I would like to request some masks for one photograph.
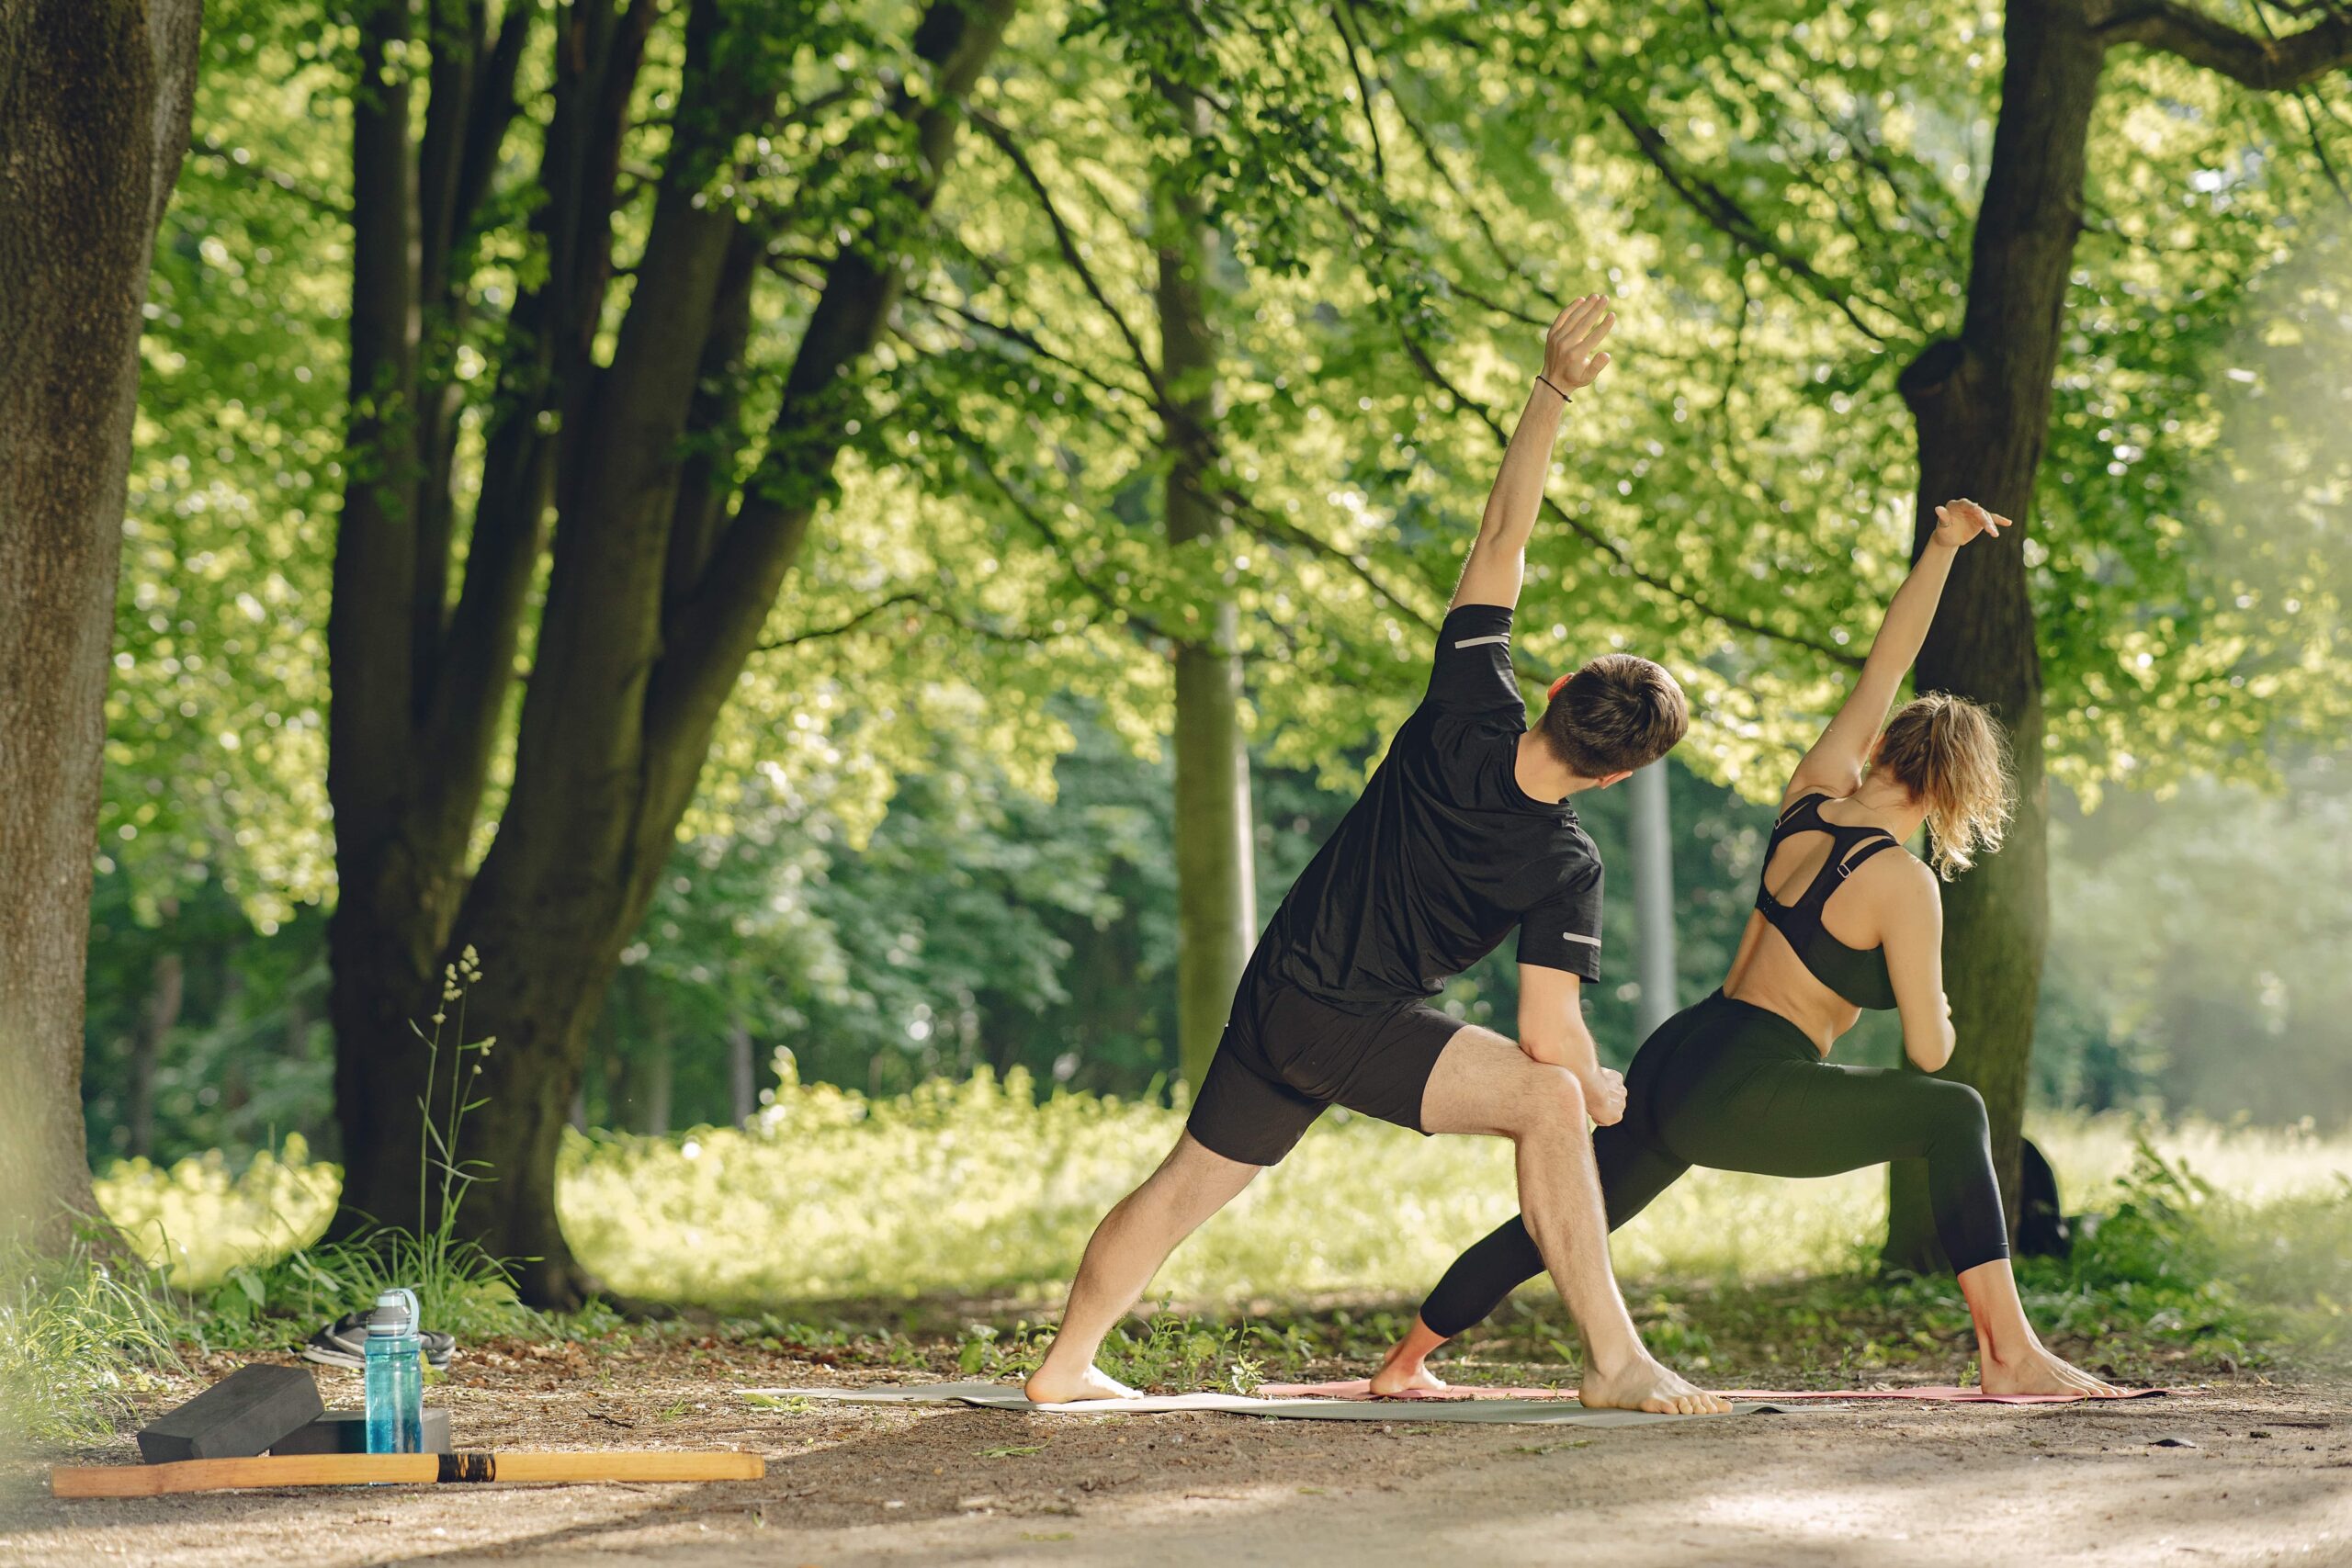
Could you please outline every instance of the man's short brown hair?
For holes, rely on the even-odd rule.
[[[1594,658],[1555,692],[1537,727],[1561,761],[1587,779],[1638,770],[1665,755],[1684,737],[1689,726],[1688,700],[1673,676],[1657,663],[1633,655],[1617,653]]]

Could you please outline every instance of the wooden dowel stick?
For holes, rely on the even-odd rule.
[[[608,1451],[370,1455],[307,1455],[187,1461],[162,1464],[55,1468],[51,1473],[51,1495],[61,1497],[128,1497],[222,1490],[294,1486],[452,1482],[696,1482],[758,1479],[764,1475],[764,1460],[757,1454],[730,1451],[612,1450]]]

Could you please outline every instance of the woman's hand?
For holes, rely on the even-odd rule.
[[[1939,523],[1932,536],[1933,542],[1958,548],[1982,534],[1997,537],[2003,528],[2013,525],[2010,519],[1990,512],[1973,501],[1962,498],[1951,501],[1934,509]]]
[[[1616,321],[1605,295],[1588,295],[1574,301],[1562,310],[1547,333],[1544,377],[1565,395],[1591,385],[1611,362],[1611,355],[1599,349]]]

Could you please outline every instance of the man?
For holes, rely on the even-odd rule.
[[[1587,1346],[1580,1393],[1585,1404],[1691,1414],[1729,1408],[1654,1361],[1642,1346],[1610,1270],[1603,1211],[1586,1120],[1614,1123],[1625,1104],[1623,1079],[1601,1067],[1580,1013],[1580,985],[1600,973],[1601,866],[1566,797],[1620,781],[1669,750],[1688,728],[1681,690],[1659,666],[1623,654],[1598,658],[1558,686],[1532,732],[1508,656],[1512,615],[1559,422],[1573,394],[1591,385],[1610,361],[1600,346],[1615,322],[1605,298],[1589,295],[1560,312],[1442,627],[1427,694],[1354,806],[1278,909],[1243,976],[1227,1031],[1174,1151],[1095,1231],[1072,1287],[1060,1331],[1025,1389],[1040,1404],[1133,1395],[1091,1364],[1102,1341],[1174,1247],[1292,1147],[1332,1102],[1423,1132],[1500,1135],[1513,1140],[1526,1221]],[[1427,1004],[1446,981],[1488,952],[1519,925],[1520,1041],[1449,1018]]]

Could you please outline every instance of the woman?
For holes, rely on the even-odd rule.
[[[1939,880],[1998,844],[2013,792],[2000,732],[1983,708],[1951,695],[1922,695],[1879,727],[1921,645],[1958,550],[1982,533],[1996,536],[2009,521],[1962,499],[1939,508],[1932,539],[1892,603],[1853,693],[1791,778],[1767,851],[1758,902],[1723,988],[1659,1026],[1628,1070],[1625,1116],[1594,1135],[1611,1229],[1632,1218],[1691,1166],[1815,1178],[1902,1158],[1925,1159],[1936,1225],[1974,1321],[1986,1393],[2113,1393],[2044,1348],[2025,1315],[2014,1279],[1983,1100],[1971,1087],[1904,1071],[1831,1066],[1824,1058],[1863,1008],[1898,1010],[1908,1058],[1930,1074],[1951,1060],[1955,1040],[1942,986]],[[1445,1387],[1425,1365],[1430,1351],[1487,1315],[1543,1264],[1523,1224],[1515,1216],[1456,1260],[1372,1382],[1377,1393]],[[1901,847],[1925,824],[1931,838],[1933,870]]]

